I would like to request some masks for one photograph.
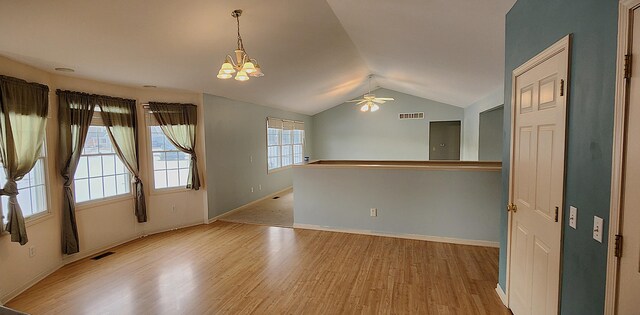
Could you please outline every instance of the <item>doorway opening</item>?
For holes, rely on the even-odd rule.
[[[429,160],[460,160],[461,126],[461,121],[439,121],[435,122],[430,122],[429,133]]]

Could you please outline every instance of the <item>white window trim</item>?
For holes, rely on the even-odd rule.
[[[300,163],[294,163],[293,142],[291,143],[292,149],[292,164],[285,166],[281,166],[277,168],[269,169],[269,152],[268,148],[270,147],[268,143],[268,131],[269,127],[268,123],[270,118],[288,122],[299,123],[304,125],[304,121],[299,121],[287,119],[283,119],[274,117],[267,117],[265,123],[265,152],[267,164],[267,174],[277,173],[278,172],[287,170],[291,168],[296,165],[304,163],[305,154],[306,146],[306,129],[301,129],[304,133],[302,141],[302,150],[303,154],[302,159],[304,160]],[[282,138],[281,136],[279,147],[282,148]],[[282,149],[281,151],[280,159],[282,164]],[[285,130],[282,127],[281,131]]]
[[[74,173],[74,178],[71,187],[76,207],[76,211],[102,206],[108,204],[114,203],[128,199],[134,199],[135,196],[133,183],[131,181],[133,174],[127,169],[124,161],[120,161],[124,166],[126,171],[129,175],[129,193],[123,194],[119,194],[112,196],[78,202],[75,201],[76,196],[75,183],[76,178]],[[90,126],[106,127],[102,122],[102,117],[101,117],[99,108],[97,105]],[[121,159],[117,154],[113,142],[112,145],[113,153],[116,159]],[[83,156],[101,156],[105,154],[98,154],[80,155]],[[106,177],[103,174],[101,178]],[[90,175],[87,180],[91,179]],[[121,174],[113,174],[116,176]],[[84,150],[83,146],[82,150]],[[112,153],[105,153],[110,154]]]
[[[152,114],[149,110],[145,110],[145,120],[146,124],[145,129],[145,138],[147,143],[146,146],[148,167],[150,187],[150,195],[162,195],[176,193],[180,193],[192,191],[192,189],[190,189],[185,186],[180,186],[161,188],[155,188],[155,171],[153,161],[153,150],[152,133],[150,129],[153,125],[151,124]],[[165,151],[168,152],[175,152],[173,151]]]

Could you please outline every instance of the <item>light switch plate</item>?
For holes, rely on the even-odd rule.
[[[377,208],[371,208],[370,211],[370,216],[373,217],[377,217]]]
[[[573,229],[577,229],[577,208],[573,206],[570,206],[569,222],[569,226],[573,228]]]
[[[599,242],[602,243],[603,225],[603,219],[597,216],[594,216],[593,238]]]

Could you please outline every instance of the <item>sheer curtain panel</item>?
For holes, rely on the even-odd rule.
[[[7,230],[11,235],[11,241],[20,243],[22,245],[26,244],[28,240],[23,213],[17,200],[18,190],[17,181],[21,180],[34,166],[41,154],[43,147],[48,109],[48,87],[43,85],[5,76],[0,76],[0,159],[5,171],[7,181],[5,185],[0,191],[0,195],[5,195],[9,197]]]

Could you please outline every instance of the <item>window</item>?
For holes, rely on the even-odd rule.
[[[78,203],[123,195],[131,194],[131,183],[130,174],[128,170],[115,152],[113,145],[107,133],[107,128],[103,125],[98,106],[91,122],[75,175],[74,181],[75,195],[75,201]]]
[[[267,118],[267,138],[268,168],[269,171],[285,167],[303,162],[304,154],[304,122],[278,119],[276,118]]]
[[[190,154],[184,153],[174,146],[164,134],[160,126],[157,126],[153,115],[149,114],[151,142],[151,146],[153,158],[153,163],[154,185],[155,189],[160,189],[182,187],[186,187],[190,169],[190,162],[191,158]]]
[[[48,210],[46,191],[45,170],[45,155],[43,148],[43,153],[30,172],[17,182],[19,193],[17,197],[20,206],[24,217],[27,218],[39,214],[47,212]],[[6,224],[8,220],[8,196],[2,196],[0,205],[2,216],[2,224]],[[2,171],[0,171],[0,187],[4,187],[6,183],[6,175],[1,164]]]

